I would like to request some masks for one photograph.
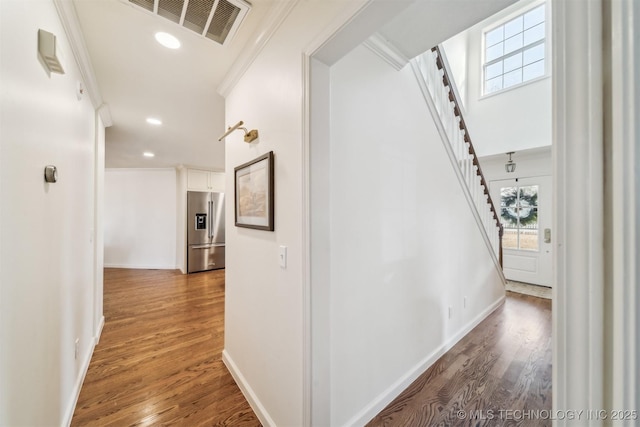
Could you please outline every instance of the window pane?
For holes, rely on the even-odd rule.
[[[523,68],[523,81],[527,81],[535,78],[543,76],[545,72],[544,68],[544,60],[542,60],[528,65]]]
[[[502,76],[500,76],[493,79],[489,80],[486,81],[485,86],[485,93],[491,93],[502,89]]]
[[[522,39],[522,33],[521,33],[505,40],[504,47],[504,53],[507,54],[521,48],[523,46]]]
[[[501,189],[501,197],[500,201],[501,211],[501,221],[505,227],[510,226],[517,226],[518,221],[517,220],[518,216],[517,211],[517,201],[518,191],[517,187],[506,187]]]
[[[539,236],[537,222],[535,225],[525,226],[521,226],[519,230],[519,249],[528,250],[539,250]]]
[[[543,43],[538,45],[537,45],[524,51],[524,66],[534,62],[544,59],[545,53],[545,44]]]
[[[502,243],[505,249],[518,249],[518,226],[516,206],[517,200],[517,187],[506,187],[500,189],[501,196],[500,200],[501,214],[501,221],[504,227],[504,231]]]
[[[486,67],[485,76],[485,80],[488,80],[498,76],[502,74],[503,72],[503,62],[501,61],[497,61],[499,62],[493,64]]]
[[[524,15],[524,28],[527,29],[536,25],[544,21],[545,17],[545,6],[543,5],[529,12]]]
[[[534,42],[540,40],[544,39],[545,35],[545,25],[546,24],[542,23],[524,31],[524,44],[525,46]]]
[[[531,186],[526,186],[520,187],[518,196],[520,204],[523,207],[538,206],[538,185],[533,185]]]
[[[509,22],[504,25],[504,37],[505,39],[513,36],[523,31],[523,16],[520,16]]]
[[[496,44],[504,40],[503,31],[504,28],[505,27],[501,26],[487,33],[486,34],[485,39],[486,47],[489,47]]]
[[[523,69],[519,68],[515,70],[505,74],[504,77],[504,88],[508,88],[509,87],[517,84],[522,83],[522,70]]]
[[[503,43],[501,42],[497,44],[486,49],[486,57],[484,61],[489,62],[503,55]]]
[[[505,227],[502,240],[503,245],[503,249],[518,249],[518,232],[517,228]]]
[[[504,59],[504,72],[506,73],[522,67],[522,53],[519,53]]]

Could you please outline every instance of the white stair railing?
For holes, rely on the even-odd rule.
[[[450,77],[449,67],[442,48],[438,46],[411,60],[410,62],[430,110],[464,193],[502,280],[506,282],[502,269],[502,237],[503,229],[499,219],[499,214],[489,194],[489,188],[483,174],[465,122],[463,109],[455,84]]]

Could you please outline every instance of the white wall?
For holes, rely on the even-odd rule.
[[[489,182],[497,180],[532,177],[552,175],[552,167],[551,146],[515,152],[511,157],[516,164],[516,171],[508,174],[505,170],[505,164],[509,158],[504,154],[482,157],[479,159],[485,179]]]
[[[104,217],[105,267],[175,269],[176,265],[176,169],[107,169],[105,175],[105,210]]]
[[[96,124],[94,108],[86,95],[81,101],[76,98],[76,83],[82,78],[52,1],[20,1],[2,0],[0,8],[0,219],[0,425],[58,426],[66,424],[70,419],[84,371],[88,365],[94,342],[94,304],[99,303],[94,294],[94,240],[96,233],[96,216],[94,194],[95,166],[96,131],[103,135],[102,124]],[[48,75],[36,56],[39,28],[55,33],[65,73]],[[55,164],[59,171],[58,183],[46,184],[43,178],[44,165]],[[76,338],[80,341],[78,358],[74,357]]]
[[[551,145],[552,136],[551,109],[551,78],[546,78],[489,96],[482,97],[482,44],[483,30],[510,16],[521,12],[523,8],[530,7],[535,1],[523,0],[504,10],[444,43],[446,56],[454,71],[454,78],[464,98],[465,117],[474,146],[479,156],[484,156]],[[548,38],[550,33],[550,7],[547,3],[547,20]],[[548,50],[547,63],[551,62],[551,51]],[[460,46],[466,44],[466,57]],[[546,42],[550,46],[550,38]],[[461,72],[465,67],[466,73]]]
[[[302,53],[320,33],[335,22],[342,9],[353,6],[353,2],[298,2],[289,16],[226,98],[226,123],[233,123],[243,120],[248,128],[260,130],[260,139],[251,145],[243,142],[241,133],[235,132],[226,138],[226,157],[225,170],[232,171],[235,167],[271,150],[275,152],[275,232],[239,228],[229,224],[226,229],[226,255],[225,342],[224,360],[237,378],[261,420],[265,425],[294,426],[304,425],[303,354],[304,345],[302,241],[303,219],[302,179],[303,173],[302,150],[303,84]],[[288,246],[287,269],[280,269],[278,262],[278,245]],[[226,180],[226,194],[234,195],[233,179]],[[234,203],[227,203],[226,218],[234,218]]]
[[[412,71],[409,66],[398,72],[365,48],[359,47],[331,68],[331,134],[329,179],[330,186],[331,425],[362,425],[402,390],[400,379],[417,376],[445,349],[504,296],[504,289],[460,187]],[[448,319],[448,307],[452,307],[452,318]]]

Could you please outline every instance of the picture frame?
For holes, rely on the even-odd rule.
[[[274,153],[271,151],[255,159],[234,168],[235,220],[236,227],[241,227],[269,231],[274,231]]]

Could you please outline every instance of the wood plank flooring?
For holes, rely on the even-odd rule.
[[[140,270],[106,269],[104,284],[104,312],[106,320],[101,339],[94,352],[78,401],[71,426],[261,426],[259,422],[222,361],[224,321],[224,270],[185,275],[170,270]]]
[[[507,301],[443,356],[379,414],[367,424],[368,427],[389,426],[425,427],[440,426],[550,426],[551,396],[551,300],[507,292]]]

